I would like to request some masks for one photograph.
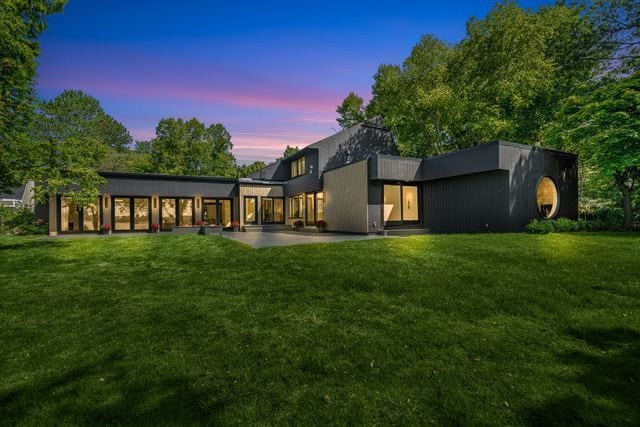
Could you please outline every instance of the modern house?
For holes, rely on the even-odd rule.
[[[101,187],[102,196],[91,205],[78,210],[69,199],[58,196],[50,197],[47,205],[36,210],[49,222],[50,234],[98,231],[101,224],[111,224],[114,232],[148,231],[153,223],[161,224],[162,231],[189,226],[200,220],[228,228],[236,220],[248,230],[274,230],[301,220],[305,227],[313,227],[319,219],[326,222],[328,231],[359,233],[370,233],[402,227],[418,231],[451,232],[521,231],[534,218],[568,217],[576,220],[578,213],[578,184],[577,157],[572,154],[500,141],[428,158],[399,157],[393,137],[377,119],[362,123],[307,146],[294,155],[271,164],[246,178],[234,179],[213,177],[107,172],[100,173],[108,182]]]

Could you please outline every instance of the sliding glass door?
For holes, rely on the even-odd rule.
[[[418,186],[414,185],[394,184],[385,184],[383,187],[383,218],[385,225],[393,225],[416,224],[420,222],[419,203],[419,191]]]
[[[209,224],[214,226],[231,227],[232,217],[232,201],[229,199],[203,199],[202,219]]]
[[[112,214],[113,231],[149,231],[151,223],[151,203],[149,197],[114,196],[112,200],[113,211]]]

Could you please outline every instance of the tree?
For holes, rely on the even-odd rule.
[[[546,137],[549,144],[559,148],[578,153],[582,164],[593,169],[597,178],[612,181],[622,196],[624,213],[624,225],[628,230],[632,225],[632,201],[640,180],[640,71],[626,78],[602,82],[598,88],[583,95],[572,96],[566,100],[557,114],[555,122],[546,129]]]
[[[36,73],[36,60],[39,54],[38,36],[47,28],[45,19],[49,14],[60,12],[66,2],[65,0],[3,0],[0,4],[0,190],[5,190],[23,183],[29,163],[29,141],[25,136],[25,129],[29,122],[34,106],[33,84]]]
[[[96,99],[79,91],[65,91],[51,101],[40,101],[28,132],[33,152],[33,162],[29,176],[40,184],[36,188],[36,196],[41,199],[48,194],[63,194],[71,198],[80,206],[94,202],[99,195],[99,186],[106,181],[95,172],[102,164],[108,150],[116,150],[130,140],[126,129],[103,111]]]
[[[339,116],[336,120],[342,129],[346,129],[355,125],[365,120],[365,110],[363,104],[364,103],[363,99],[353,92],[351,91],[336,110]]]
[[[252,163],[247,165],[237,165],[237,177],[241,178],[246,177],[255,172],[267,166],[263,161],[256,161]]]
[[[598,42],[593,50],[589,52],[590,56],[600,61],[603,73],[615,75],[628,75],[640,69],[640,3],[636,0],[583,0],[582,3],[596,25]]]
[[[194,118],[187,121],[171,118],[161,120],[156,128],[156,136],[149,145],[140,147],[149,150],[151,172],[189,175],[207,175],[227,177],[236,176],[235,159],[231,153],[232,145],[230,135],[221,123],[208,126]]]
[[[287,145],[283,153],[283,157],[281,158],[286,158],[295,154],[299,151],[299,149],[296,145],[296,147],[294,147]]]
[[[382,115],[388,128],[396,135],[401,154],[411,156],[432,155],[467,147],[494,139],[508,139],[531,144],[539,144],[541,128],[551,119],[561,100],[570,94],[576,85],[592,78],[597,60],[585,54],[595,49],[596,34],[593,22],[580,6],[558,5],[540,8],[537,12],[523,10],[512,2],[503,2],[496,5],[483,20],[468,20],[466,37],[456,45],[450,46],[431,35],[423,36],[401,66],[383,65],[378,69],[372,89],[373,97],[367,108],[367,115]]]

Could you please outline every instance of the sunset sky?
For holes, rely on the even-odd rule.
[[[196,118],[207,123],[222,123],[232,134],[233,152],[240,163],[256,160],[270,161],[281,155],[286,144],[303,146],[334,133],[337,129],[335,108],[350,90],[369,100],[373,74],[381,63],[401,63],[422,34],[432,33],[449,42],[456,42],[464,36],[466,20],[472,16],[483,17],[492,6],[492,1],[385,2],[296,2],[288,3],[148,0],[125,1],[117,0],[70,0],[64,12],[49,19],[49,27],[43,36],[37,88],[41,97],[50,99],[65,89],[80,89],[99,99],[104,109],[127,127],[135,139],[149,139],[154,136],[156,123],[163,117]],[[535,7],[544,0],[519,1],[522,6]]]

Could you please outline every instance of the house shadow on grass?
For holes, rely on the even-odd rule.
[[[529,408],[527,418],[531,425],[568,425],[640,425],[640,332],[625,328],[603,329],[594,328],[590,329],[572,329],[565,332],[593,347],[592,351],[574,351],[560,356],[561,362],[568,367],[575,368],[580,372],[572,382],[585,388],[590,398],[573,394],[560,395],[537,407]]]
[[[10,424],[37,423],[45,419],[55,424],[63,420],[75,424],[98,425],[124,424],[131,425],[147,425],[216,423],[231,400],[244,397],[227,391],[215,390],[210,386],[196,387],[194,380],[176,373],[160,377],[138,373],[134,375],[127,372],[126,363],[118,353],[111,354],[94,362],[75,367],[57,375],[27,386],[17,386],[0,393],[0,419]],[[41,408],[46,408],[46,412],[40,412]]]
[[[8,243],[4,243],[0,242],[0,251],[19,250],[27,250],[39,248],[51,248],[61,246],[64,244],[60,241],[48,240],[43,238],[35,240],[31,239]]]

